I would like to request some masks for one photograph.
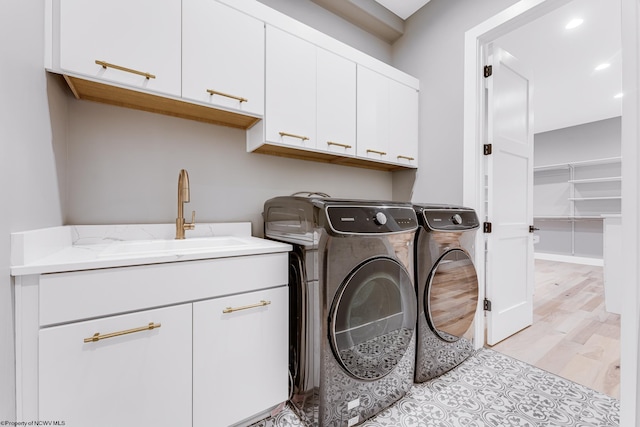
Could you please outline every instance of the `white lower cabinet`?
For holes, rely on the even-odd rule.
[[[248,293],[194,303],[193,314],[193,426],[229,426],[247,419],[288,399],[288,288],[284,287]]]
[[[121,267],[16,277],[17,324],[16,328],[18,419],[28,421],[36,419],[63,422],[66,427],[113,426],[135,427],[229,426],[264,415],[288,398],[288,252],[280,252],[204,260]]]
[[[67,427],[102,426],[191,426],[192,360],[192,304],[185,304],[166,308],[156,309],[51,327],[41,329],[39,333],[39,420],[64,421]],[[96,341],[88,341],[97,333],[106,337]],[[117,333],[134,329],[139,331],[118,335]]]

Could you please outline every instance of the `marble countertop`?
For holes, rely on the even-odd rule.
[[[53,227],[11,234],[11,275],[15,276],[96,269],[183,261],[286,252],[292,250],[290,245],[251,236],[251,223],[208,223],[196,224],[195,230],[186,231],[186,240],[175,241],[175,224],[86,225]]]

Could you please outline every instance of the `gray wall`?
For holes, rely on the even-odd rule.
[[[386,42],[374,36],[323,8],[310,0],[257,0],[260,2],[303,23],[336,39],[341,41],[386,63],[390,63],[391,55],[391,46]]]
[[[462,203],[463,169],[463,108],[464,38],[465,32],[517,2],[516,0],[492,0],[488,1],[466,0],[432,0],[406,21],[404,36],[394,44],[392,52],[392,64],[419,79],[421,84],[420,99],[420,144],[419,151],[420,165],[413,191],[412,200],[416,202],[447,203]]]
[[[314,163],[246,153],[243,131],[75,100],[57,77],[47,75],[43,68],[44,38],[44,1],[7,0],[0,3],[0,123],[0,176],[5,187],[3,208],[0,212],[0,420],[15,420],[14,306],[12,280],[9,273],[11,232],[75,223],[171,222],[175,220],[177,176],[180,168],[188,168],[193,189],[192,202],[187,208],[196,209],[199,221],[253,221],[255,233],[261,233],[261,205],[266,198],[299,190],[321,190],[340,197],[392,198],[392,173]],[[319,11],[309,0],[292,2],[270,0],[265,2],[290,8],[292,13],[347,43],[385,61],[389,59],[391,47],[331,14]]]
[[[534,134],[534,166],[598,159],[602,158],[617,157],[621,156],[621,117],[616,117],[609,119],[603,120],[551,131]]]
[[[13,331],[14,320],[12,279],[9,274],[10,232],[58,225],[62,223],[59,177],[56,165],[56,158],[64,148],[53,144],[52,121],[61,122],[60,131],[64,133],[65,108],[56,87],[47,88],[47,80],[43,65],[43,1],[6,0],[0,3],[0,96],[0,174],[4,191],[2,207],[0,211],[0,420],[15,420],[15,371]],[[48,90],[51,95],[48,101]]]
[[[534,166],[540,166],[616,157],[621,156],[621,117],[608,119],[536,134],[534,138]],[[565,168],[535,172],[534,177],[534,217],[563,216],[593,216],[598,217],[602,214],[620,214],[620,200],[596,200],[575,202],[574,209],[568,199],[571,195],[570,170]],[[572,221],[546,218],[535,220],[535,226],[539,228],[540,241],[535,246],[535,252],[598,258],[603,258],[603,223],[601,219]],[[620,195],[620,182],[602,182],[588,184],[576,185],[574,197],[611,196]],[[621,176],[620,163],[575,168],[574,178],[579,179],[598,177]]]

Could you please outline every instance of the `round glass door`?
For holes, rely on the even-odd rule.
[[[344,369],[357,378],[367,380],[374,380],[382,377],[391,372],[404,356],[413,336],[416,320],[415,293],[411,278],[403,266],[390,258],[376,258],[359,265],[343,282],[333,301],[330,318],[330,330],[332,350]]]
[[[478,296],[478,281],[475,268],[467,253],[459,249],[454,249],[444,254],[435,265],[428,279],[427,290],[424,295],[425,313],[431,329],[443,340],[453,342],[461,338],[473,323],[477,306]]]

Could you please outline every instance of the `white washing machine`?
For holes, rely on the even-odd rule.
[[[292,244],[294,248],[290,256],[290,368],[293,385],[291,403],[307,425],[325,427],[350,427],[358,424],[387,408],[403,396],[414,383],[416,304],[413,277],[413,246],[418,221],[411,205],[383,201],[341,200],[312,195],[308,197],[293,196],[279,197],[267,201],[264,207],[265,237]]]
[[[474,353],[473,335],[475,314],[478,309],[478,280],[473,261],[475,250],[475,236],[480,223],[474,210],[458,206],[427,204],[419,205],[414,205],[419,224],[415,244],[415,271],[417,303],[417,327],[415,380],[418,384],[445,373],[461,363]]]

